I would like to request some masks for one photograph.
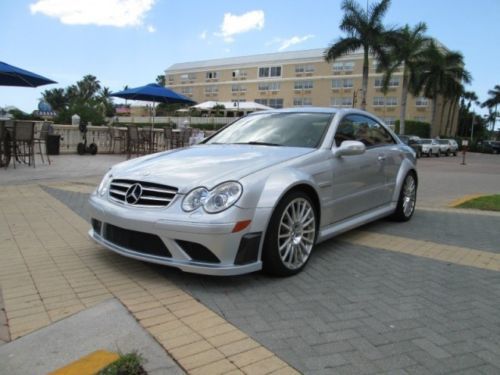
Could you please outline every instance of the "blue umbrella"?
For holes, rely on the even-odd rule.
[[[0,62],[0,86],[14,86],[31,87],[35,87],[48,84],[58,83],[54,81],[39,75],[11,65],[7,64],[3,62]]]
[[[118,97],[129,100],[137,100],[148,101],[158,103],[169,103],[167,104],[175,103],[194,105],[196,102],[172,90],[155,83],[151,83],[144,86],[128,89],[110,94],[111,96]]]

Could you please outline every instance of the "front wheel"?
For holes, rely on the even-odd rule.
[[[393,220],[398,221],[404,222],[410,220],[415,210],[416,203],[417,183],[415,175],[413,172],[409,172],[406,176],[403,182],[398,201],[396,209],[391,217]]]
[[[262,256],[263,262],[263,268],[266,273],[279,276],[289,276],[300,272],[305,266],[308,261],[316,239],[317,225],[317,215],[312,201],[306,193],[296,191],[285,196],[277,206],[272,215],[266,234],[264,243]]]

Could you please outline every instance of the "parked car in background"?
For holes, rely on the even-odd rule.
[[[488,153],[499,154],[500,152],[500,141],[487,140],[485,141],[478,141],[476,145],[479,152]]]
[[[422,146],[422,154],[424,154],[430,157],[434,155],[438,157],[440,156],[440,146],[436,139],[421,139],[420,142]]]
[[[261,270],[280,276],[292,275],[302,270],[308,261],[315,245],[343,232],[386,216],[398,221],[408,221],[414,213],[418,181],[415,155],[382,121],[367,112],[351,109],[319,108],[298,108],[257,112],[240,118],[197,145],[154,154],[123,162],[111,168],[89,199],[90,237],[112,251],[128,257],[178,268],[185,271],[213,275],[235,275]]]
[[[445,154],[447,156],[451,155],[456,156],[458,151],[458,146],[457,142],[453,139],[439,139],[438,141],[440,145],[440,148],[441,154]]]
[[[414,150],[417,158],[420,158],[422,155],[422,144],[419,142],[421,141],[420,137],[412,135],[398,135],[401,141],[410,147]]]

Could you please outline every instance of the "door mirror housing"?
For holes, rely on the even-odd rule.
[[[334,150],[334,155],[338,157],[343,156],[359,155],[363,154],[366,150],[366,147],[362,142],[358,141],[343,141],[339,147]]]

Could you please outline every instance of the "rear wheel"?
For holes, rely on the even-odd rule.
[[[86,151],[85,149],[85,145],[82,143],[78,143],[77,148],[77,153],[80,155],[84,155]]]
[[[279,276],[287,276],[295,274],[301,271],[305,266],[308,261],[316,239],[316,232],[317,228],[316,219],[317,215],[312,201],[307,194],[297,191],[286,195],[278,205],[273,213],[267,230],[262,255],[264,272]]]
[[[416,203],[417,183],[415,174],[413,172],[409,172],[406,176],[401,189],[396,209],[391,218],[396,221],[404,222],[410,220],[414,212]]]

